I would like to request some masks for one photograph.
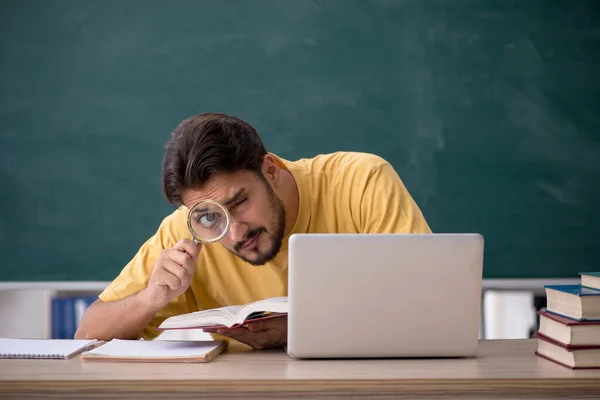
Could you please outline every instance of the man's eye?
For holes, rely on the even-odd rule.
[[[197,218],[197,223],[199,223],[206,227],[211,227],[216,221],[218,216],[214,213],[208,213],[202,215]]]
[[[235,204],[234,208],[239,206],[245,202],[246,202],[247,198],[243,198],[243,199],[239,201],[239,202]]]

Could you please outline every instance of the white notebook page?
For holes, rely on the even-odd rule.
[[[86,355],[101,355],[111,357],[146,358],[169,358],[182,357],[205,356],[217,347],[222,342],[216,341],[178,341],[156,340],[124,340],[114,339],[101,346],[86,353]]]
[[[72,354],[77,352],[81,349],[96,344],[95,340],[56,339],[30,339],[8,338],[0,338],[0,358],[66,358]]]

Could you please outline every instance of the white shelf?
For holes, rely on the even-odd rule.
[[[563,278],[541,279],[484,279],[482,283],[482,290],[515,290],[532,291],[537,295],[541,295],[545,294],[544,285],[568,285],[580,283],[580,278]]]
[[[62,281],[30,282],[24,281],[14,282],[0,281],[0,318],[3,322],[0,326],[0,336],[7,337],[25,337],[48,338],[50,334],[50,302],[56,292],[93,292],[100,293],[109,285],[110,281]],[[484,325],[489,325],[490,329],[489,336],[504,337],[508,335],[523,335],[529,328],[532,312],[531,300],[533,295],[544,295],[544,285],[555,284],[576,284],[580,282],[579,278],[573,279],[484,279],[482,283],[482,305],[488,304]],[[495,305],[485,300],[486,296],[495,300]],[[188,335],[185,332],[177,335]]]

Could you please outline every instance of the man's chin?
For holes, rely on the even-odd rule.
[[[252,257],[247,257],[241,254],[237,254],[240,258],[254,266],[261,266],[267,263],[273,259],[276,255],[276,253],[272,255],[270,251],[269,253],[257,253]]]
[[[233,253],[246,262],[254,266],[261,266],[273,260],[278,254],[281,247],[281,243],[280,245],[272,245],[272,248],[265,252],[257,252],[255,247],[253,251],[254,254],[251,256],[246,256],[242,254],[233,252]]]
[[[272,258],[271,259],[261,258],[252,259],[241,256],[240,257],[241,259],[250,264],[253,266],[262,266],[269,262]]]

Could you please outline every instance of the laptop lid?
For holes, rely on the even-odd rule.
[[[472,356],[477,349],[480,318],[483,253],[484,241],[480,234],[294,234],[289,241],[288,299],[289,303],[287,352],[290,356],[300,358],[436,357]]]

